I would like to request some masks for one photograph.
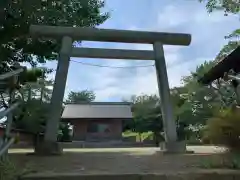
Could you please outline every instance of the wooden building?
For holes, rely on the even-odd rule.
[[[117,140],[121,140],[122,138],[123,121],[128,121],[132,120],[131,104],[123,102],[118,103],[108,102],[90,102],[92,103],[72,104],[68,104],[66,105],[62,115],[62,121],[70,122],[73,126],[73,141],[102,141]]]

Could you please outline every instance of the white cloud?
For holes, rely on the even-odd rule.
[[[100,101],[110,99],[108,98],[116,96],[123,97],[127,94],[126,90],[120,89],[121,88],[114,86],[116,87],[113,87],[109,86],[111,87],[106,86],[104,89],[96,90],[95,92],[97,96],[96,99],[96,101]]]
[[[134,94],[139,95],[144,93],[149,94],[156,94],[157,92],[157,81],[155,67],[152,67],[148,69],[138,69],[136,74],[134,78],[134,82],[131,86],[133,90]]]
[[[223,38],[227,31],[224,25],[234,21],[232,21],[225,17],[220,12],[209,14],[206,11],[205,7],[196,2],[185,5],[173,3],[170,5],[163,6],[161,11],[156,12],[157,17],[149,17],[147,12],[144,18],[139,25],[135,22],[129,22],[125,19],[129,26],[128,30],[171,31],[191,33],[193,41],[189,47],[173,46],[164,46],[165,56],[168,68],[169,83],[171,87],[181,85],[181,81],[182,77],[188,75],[195,69],[197,65],[207,60],[213,59],[217,52],[221,47],[223,43]],[[75,80],[83,79],[84,83],[91,89],[94,90],[97,96],[97,101],[108,100],[114,97],[128,97],[133,94],[139,95],[145,93],[150,94],[158,92],[155,68],[154,67],[131,69],[117,69],[90,67],[82,67],[76,70],[77,66],[74,71],[69,70],[71,78]],[[154,63],[150,61],[108,60],[110,61],[104,61],[104,65],[119,66],[130,66],[148,64]],[[152,45],[144,44],[135,44],[120,43],[116,44],[112,44],[111,48],[143,50],[153,50]],[[80,80],[79,86],[74,84],[75,89],[83,87]],[[148,25],[145,25],[142,21],[148,21]],[[205,50],[211,52],[206,55]],[[81,76],[76,73],[77,72],[82,72]],[[72,85],[68,88],[74,90]],[[150,20],[152,22],[150,27],[149,24]],[[137,13],[135,16],[139,16]]]
[[[180,51],[182,47],[180,46],[174,46],[164,45],[164,51],[165,57],[167,64],[171,64],[177,62],[181,60],[181,56],[179,52]],[[153,50],[153,46],[149,44],[133,44],[131,49],[136,50]]]
[[[174,28],[174,27],[182,25],[186,25],[190,27],[199,24],[204,24],[205,26],[210,23],[218,23],[228,19],[224,18],[224,13],[219,11],[218,12],[214,12],[210,14],[207,12],[205,8],[197,6],[193,6],[173,5],[167,5],[163,10],[158,13],[158,24],[159,28],[164,29]]]
[[[111,79],[113,84],[115,78],[115,82],[120,82],[113,85],[109,86],[105,86],[101,89],[96,91],[97,95],[98,95],[98,99],[107,99],[107,97],[112,96],[128,97],[132,95],[133,94],[137,95],[146,94],[157,94],[158,92],[156,74],[155,67],[150,67],[146,68],[140,68],[136,69],[136,72],[123,81],[119,80],[114,76],[120,72],[124,74],[126,70],[115,70],[117,69],[111,70],[105,70],[103,74],[106,79]],[[181,56],[180,51],[182,47],[178,46],[164,46],[165,54],[165,60],[166,58],[167,65],[172,65],[177,62],[181,60]],[[132,44],[128,46],[128,48],[138,50],[153,50],[152,45],[144,44]],[[127,67],[128,61],[121,61],[120,62],[125,64]],[[143,64],[152,64],[148,61],[144,61]],[[140,62],[142,60],[140,60],[136,62]],[[171,78],[173,77],[172,75]]]
[[[235,15],[229,15],[228,17],[224,16],[224,12],[220,11],[216,11],[211,13],[208,13],[205,7],[200,4],[196,3],[184,3],[182,4],[172,4],[165,7],[160,11],[158,13],[158,24],[154,28],[159,31],[168,31],[181,32],[190,33],[192,36],[192,41],[191,45],[203,43],[208,41],[216,46],[218,44],[212,39],[218,38],[219,48],[222,47],[225,42],[224,40],[224,36],[231,33],[231,31],[226,31],[226,29],[232,29],[237,21],[239,21],[239,16]],[[236,26],[236,28],[240,26]]]
[[[122,97],[129,97],[134,94],[139,95],[144,93],[151,94],[156,94],[157,92],[157,85],[155,69],[154,67],[151,67],[147,68],[140,68],[136,70],[138,71],[127,79],[123,81],[115,76],[115,82],[113,85],[105,86],[100,89],[95,91],[97,95],[97,100],[107,99],[110,97],[117,97],[115,96]],[[107,70],[105,76],[100,76],[102,77],[106,77],[113,76],[113,78],[115,73],[116,75],[116,73]],[[121,72],[124,73],[124,71]]]
[[[180,63],[182,64],[177,64],[176,66],[172,66],[168,68],[168,76],[170,87],[182,86],[180,85],[182,85],[182,81],[181,81],[184,76],[188,76],[193,71],[195,71],[197,63],[198,64],[200,64],[206,61],[212,59],[208,57],[205,58],[198,58],[192,61],[182,62]]]
[[[155,67],[151,67],[149,68],[139,68],[136,73],[131,76],[127,79],[123,80],[123,82],[120,78],[115,75],[120,72],[117,70],[106,70],[101,74],[99,74],[99,78],[95,80],[95,84],[99,84],[96,82],[103,82],[100,89],[96,89],[95,91],[97,95],[97,101],[106,100],[112,97],[121,97],[128,98],[132,95],[151,94],[158,94],[158,88]],[[170,87],[180,86],[182,77],[190,74],[190,72],[195,70],[197,64],[203,63],[207,58],[200,58],[188,63],[183,63],[180,65],[173,66],[168,68],[168,78]],[[103,83],[106,79],[109,83],[109,79],[113,84],[107,83]],[[121,72],[124,73],[123,69]]]
[[[180,46],[164,46],[164,49],[165,57],[167,65],[171,65],[175,63],[179,62],[183,59],[182,58],[180,51],[182,47]]]
[[[188,18],[186,18],[186,14],[188,14],[183,10],[178,8],[178,7],[171,5],[169,5],[162,10],[164,11],[160,11],[158,15],[158,21],[159,27],[165,29],[165,28],[177,26],[188,21]]]
[[[128,97],[134,94],[136,95],[147,94],[157,94],[158,92],[156,76],[155,67],[149,67],[145,68],[137,68],[133,74],[126,78],[122,79],[118,74],[125,74],[129,69],[121,70],[123,69],[111,69],[101,68],[97,70],[91,75],[94,82],[94,87],[98,87],[95,91],[97,95],[97,100],[105,100],[111,97]],[[171,65],[175,62],[180,61],[179,47],[165,46],[164,48],[166,53],[165,53],[167,64]],[[114,61],[114,62],[110,60],[112,66],[129,66],[129,61],[121,60]],[[171,79],[171,85],[179,84],[178,81],[179,81],[178,76],[176,80],[172,81]],[[173,72],[170,76],[175,79],[176,71],[171,71]],[[152,64],[148,61],[144,61],[144,64]],[[139,49],[139,46],[135,47],[135,48]],[[186,69],[182,66],[181,68]]]
[[[155,67],[139,68],[132,70],[128,69],[96,68],[92,67],[91,71],[85,75],[89,81],[90,89],[94,90],[97,96],[96,101],[107,100],[112,97],[123,97],[127,98],[134,94],[136,95],[147,94],[158,94],[157,78],[156,76]],[[181,60],[181,56],[180,51],[182,47],[178,46],[164,46],[165,53],[165,57],[166,61],[169,66]],[[115,66],[133,66],[153,64],[153,61],[147,61],[137,60],[133,61],[125,60],[108,60],[104,61],[104,65]],[[120,43],[113,47],[118,48],[140,50],[153,50],[152,45],[144,44],[128,44]],[[80,79],[77,76],[76,79]]]
[[[136,50],[153,50],[153,46],[150,44],[133,44],[132,48]]]
[[[134,31],[135,30],[140,30],[135,26],[133,25],[128,28],[126,28],[126,30],[130,30]]]

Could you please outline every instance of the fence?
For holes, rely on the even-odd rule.
[[[20,73],[24,72],[25,68],[20,66],[18,64],[14,71],[8,72],[0,75],[0,87],[1,93],[8,91],[9,95],[8,106],[6,110],[0,111],[0,120],[5,117],[7,117],[7,121],[6,122],[4,135],[1,137],[0,138],[0,158],[4,157],[7,153],[10,146],[14,143],[15,139],[15,138],[10,135],[13,119],[13,114],[12,116],[13,111],[22,103],[20,101],[16,102],[15,101],[15,93],[14,86],[11,87],[11,85],[14,85],[18,83]]]

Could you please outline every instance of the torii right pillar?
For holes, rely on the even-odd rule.
[[[182,152],[186,151],[186,145],[181,142],[178,141],[176,126],[176,124],[173,113],[173,109],[170,96],[170,91],[168,79],[166,63],[164,53],[163,44],[160,42],[154,42],[153,46],[155,61],[156,72],[157,76],[157,80],[160,98],[161,104],[161,109],[164,128],[165,136],[165,141],[163,149],[164,150],[169,153],[173,153]]]

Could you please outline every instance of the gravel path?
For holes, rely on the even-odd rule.
[[[162,172],[185,171],[190,171],[196,169],[206,161],[218,159],[221,154],[218,154],[224,149],[207,146],[196,146],[194,147],[188,147],[188,149],[198,151],[195,154],[169,155],[164,154],[156,148],[129,148],[107,149],[72,149],[66,150],[62,156],[43,157],[27,156],[23,153],[25,150],[11,150],[10,158],[17,163],[20,167],[28,166],[32,171],[47,173],[56,172],[65,173],[63,172],[72,173],[93,174],[116,173],[157,173]]]

